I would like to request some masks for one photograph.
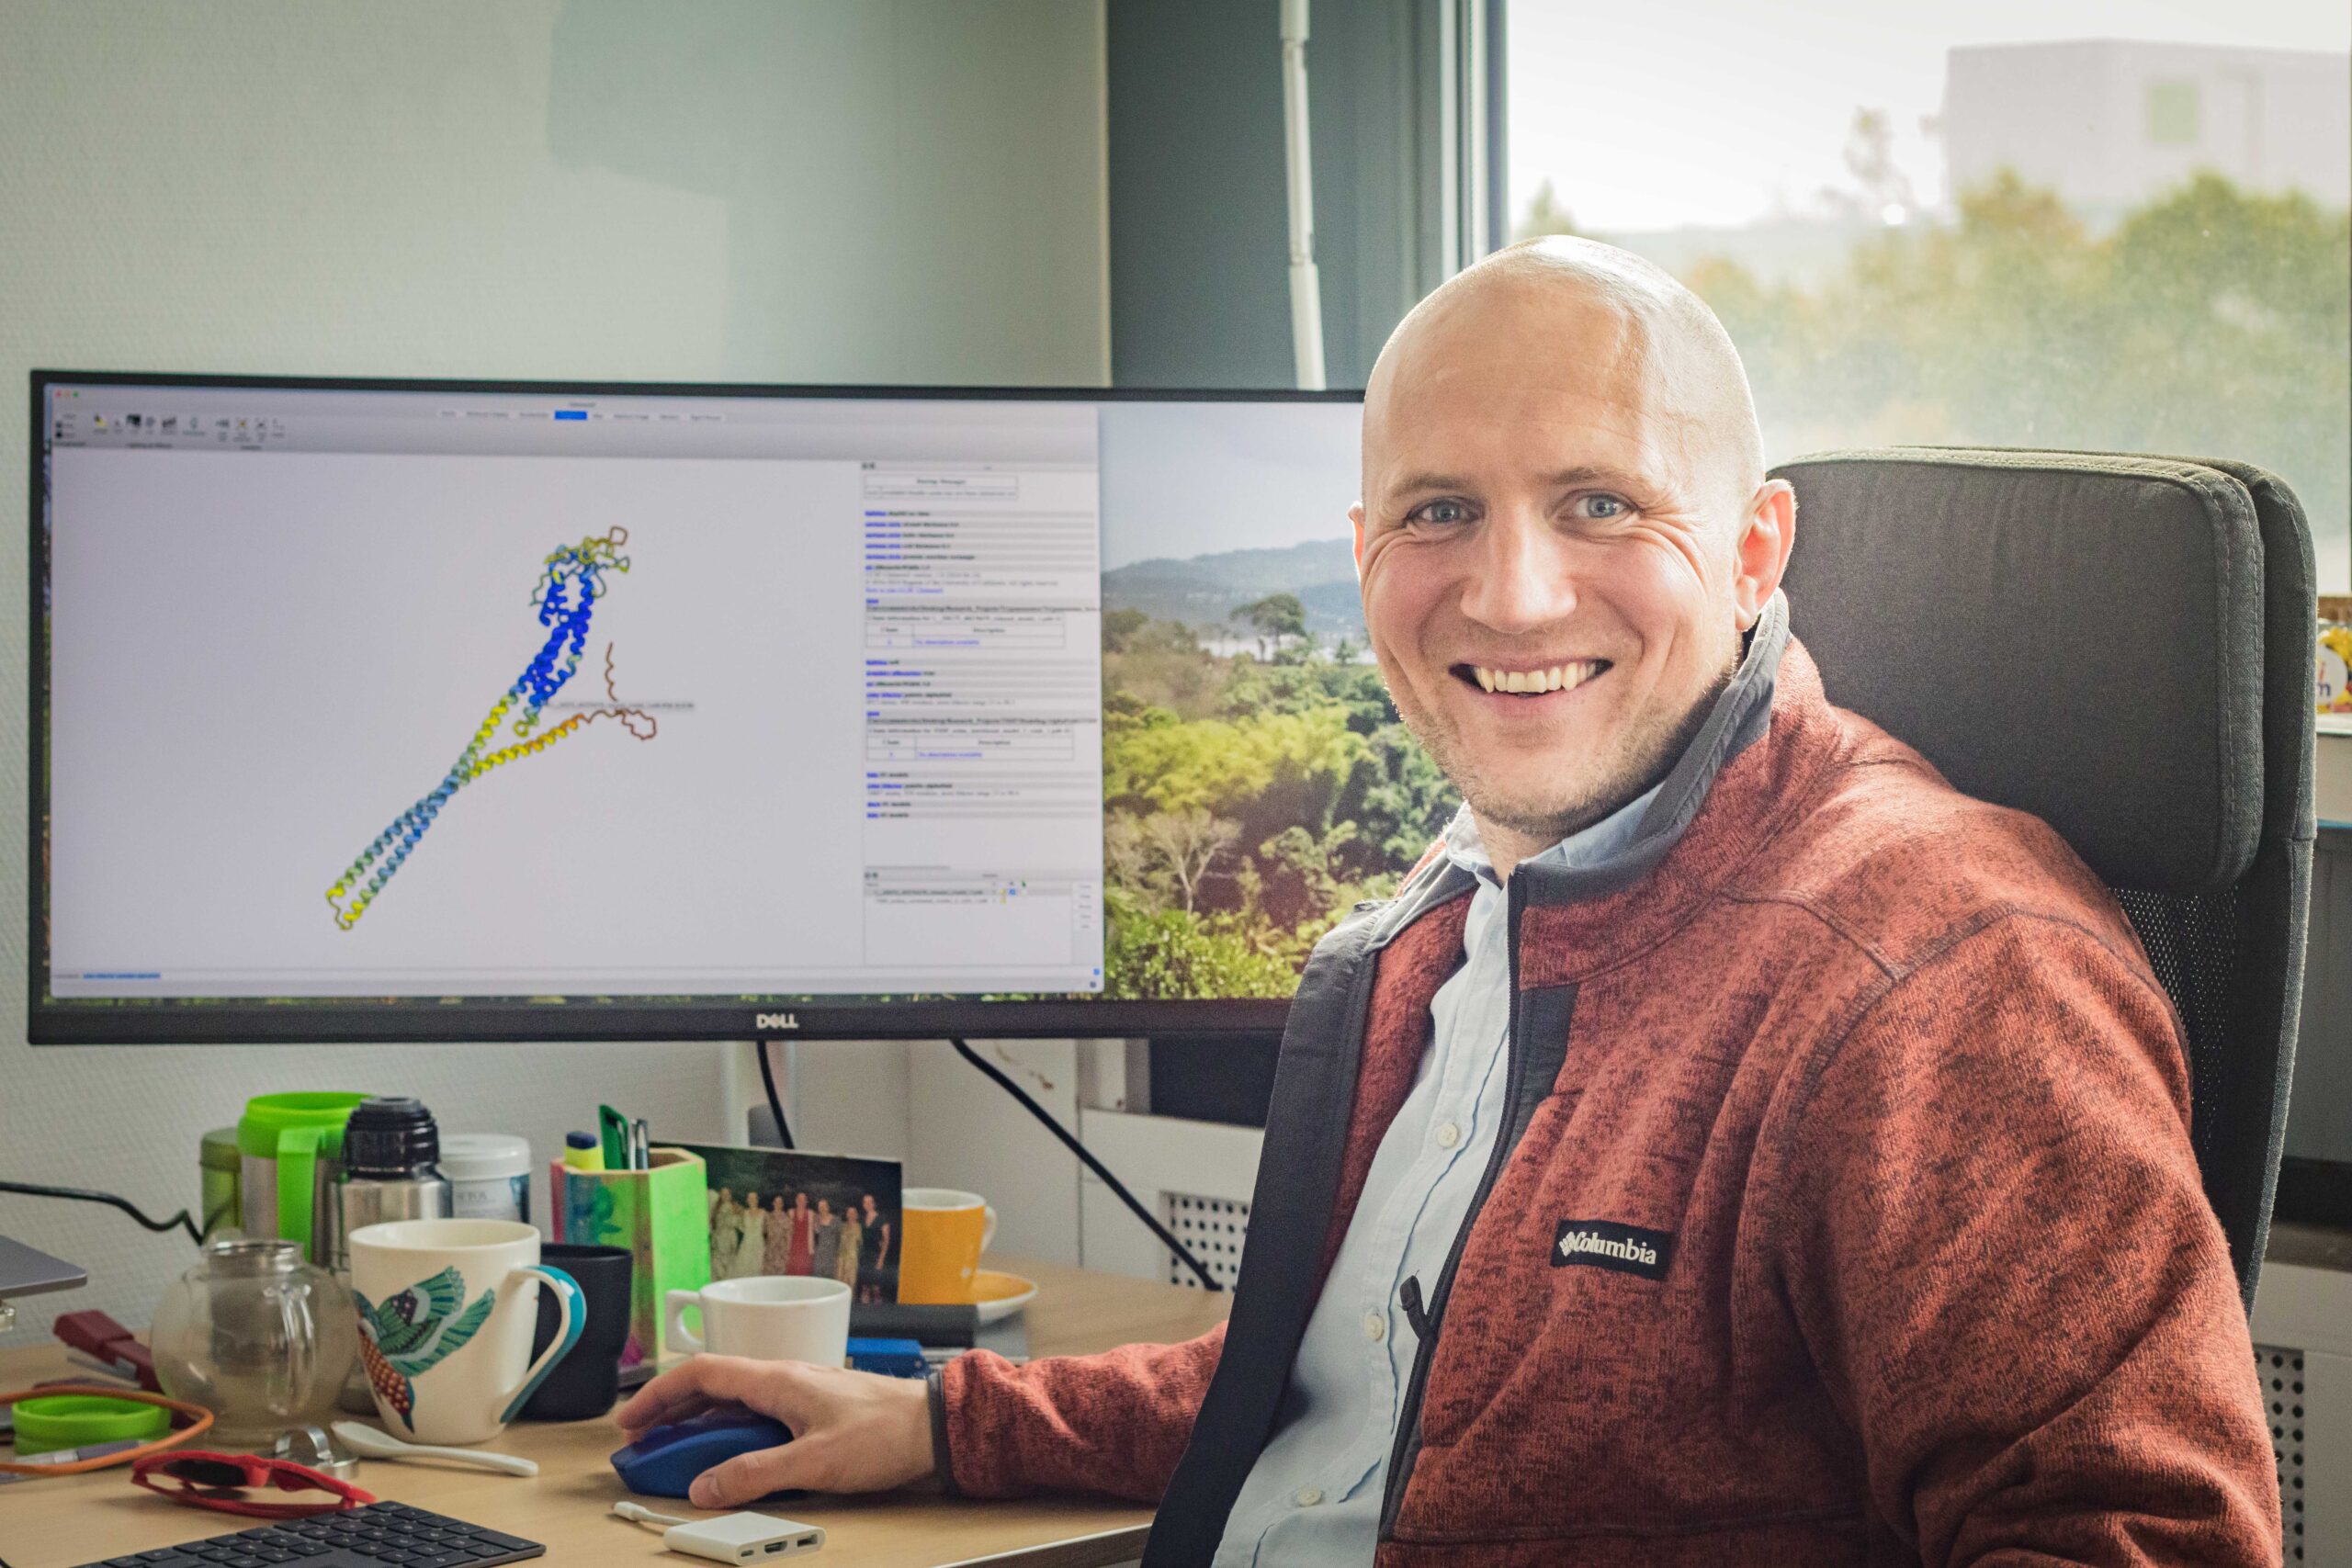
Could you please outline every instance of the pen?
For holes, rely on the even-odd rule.
[[[637,1118],[632,1125],[631,1169],[650,1170],[650,1128],[646,1119]]]
[[[31,1465],[69,1465],[78,1461],[125,1451],[141,1446],[142,1439],[133,1438],[97,1443],[78,1448],[48,1451],[28,1457],[20,1457],[20,1462]],[[39,1478],[16,1474],[0,1473],[0,1483]]]

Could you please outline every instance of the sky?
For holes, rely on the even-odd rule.
[[[1279,548],[1316,540],[1344,540],[1351,536],[1346,513],[1360,491],[1359,446],[1360,406],[1355,402],[1111,401],[1102,404],[1100,454],[1102,492],[1102,565],[1105,570],[1156,558],[1185,558],[1247,548]]]
[[[1888,109],[1895,134],[1894,152],[1925,202],[1941,197],[1941,156],[1920,123],[1941,105],[1945,50],[1957,45],[2103,38],[2338,51],[2352,50],[2352,6],[2344,0],[1510,0],[1507,24],[1510,185],[1514,222],[1546,177],[1580,228],[1608,231],[1748,223],[1779,209],[1802,209],[1822,186],[1846,184],[1841,150],[1857,107]]]

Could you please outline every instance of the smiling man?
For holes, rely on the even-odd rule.
[[[1766,475],[1743,369],[1719,323],[1665,274],[1607,246],[1555,239],[1502,253],[1442,286],[1396,330],[1367,389],[1357,552],[1371,642],[1399,708],[1467,805],[1392,901],[1363,908],[1317,948],[1293,1005],[1230,1325],[1199,1340],[1014,1367],[983,1352],[958,1359],[925,1391],[842,1372],[704,1358],[653,1382],[620,1416],[631,1428],[725,1400],[780,1416],[798,1440],[707,1473],[694,1501],[732,1506],[777,1487],[888,1488],[928,1473],[973,1496],[1079,1489],[1159,1502],[1148,1563],[1454,1564],[2277,1563],[2279,1501],[2245,1320],[2188,1141],[2185,1059],[2171,1009],[2116,902],[2045,825],[1957,795],[1916,752],[1826,700],[1778,588],[1795,536],[1795,498]]]

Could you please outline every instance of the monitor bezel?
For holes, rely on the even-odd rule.
[[[1261,1036],[1282,1029],[1289,999],[832,1001],[745,1000],[717,996],[671,999],[568,998],[560,1001],[458,998],[341,1003],[333,998],[244,999],[127,998],[116,1004],[58,1000],[49,991],[47,823],[50,650],[45,618],[51,564],[44,520],[47,391],[53,386],[129,386],[438,393],[506,393],[558,397],[697,397],[727,399],[1139,402],[1360,403],[1361,389],[901,386],[220,374],[34,368],[28,376],[28,1039],[34,1045],[621,1041],[730,1041],[750,1039],[1116,1038],[1160,1034]]]

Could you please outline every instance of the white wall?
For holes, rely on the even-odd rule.
[[[1101,0],[8,0],[0,8],[0,478],[24,475],[27,368],[859,382],[1099,384],[1106,367]],[[196,1199],[197,1138],[258,1091],[330,1086],[420,1094],[449,1127],[518,1131],[546,1150],[606,1099],[673,1135],[740,1136],[741,1055],[712,1045],[29,1050],[25,1044],[25,837],[0,835],[0,1177],[107,1188],[165,1213]],[[98,1306],[136,1325],[192,1249],[105,1210],[0,1196],[0,1230],[87,1267],[89,1290],[30,1301],[9,1344],[45,1335],[52,1310]],[[0,529],[0,758],[26,755],[26,535]],[[846,1140],[865,1145],[907,1123],[908,1055],[892,1046],[864,1069],[837,1048],[825,1082],[862,1116],[839,1122]],[[0,827],[24,819],[24,766],[0,761]]]
[[[1021,1106],[942,1041],[800,1043],[788,1047],[795,1069],[780,1091],[792,1097],[795,1137],[807,1148],[900,1158],[907,1184],[978,1191],[1000,1212],[995,1252],[1073,1265],[1082,1262],[1080,1167],[1075,1157]],[[1004,1071],[1065,1127],[1076,1133],[1081,1125],[1080,1060],[1089,1044],[1067,1040],[982,1040],[972,1048]],[[756,1066],[751,1066],[746,1103],[757,1102]],[[1097,1146],[1097,1155],[1111,1160],[1113,1150]]]

